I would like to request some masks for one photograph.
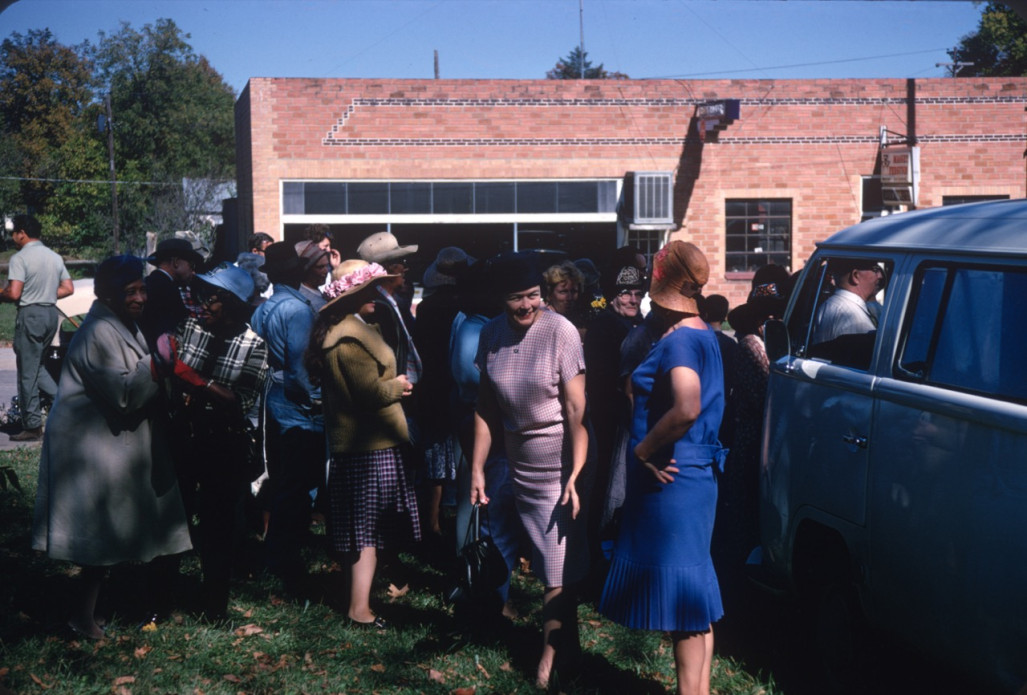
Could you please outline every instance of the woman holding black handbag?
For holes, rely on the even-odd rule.
[[[580,338],[573,324],[556,312],[541,310],[541,274],[525,259],[512,259],[495,268],[495,291],[502,296],[505,312],[482,329],[476,361],[481,373],[475,421],[471,477],[471,503],[489,503],[485,488],[485,464],[495,431],[505,442],[516,508],[533,547],[532,570],[544,582],[543,613],[543,648],[535,679],[539,687],[548,687],[555,666],[570,666],[580,652],[574,586],[584,578],[588,568],[588,550],[585,538],[585,520],[580,508],[588,492],[583,484],[588,440],[584,420],[585,405],[584,362]]]

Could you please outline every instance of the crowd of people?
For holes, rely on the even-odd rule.
[[[380,556],[418,542],[427,558],[446,570],[459,549],[473,504],[488,506],[490,535],[511,569],[525,559],[544,588],[537,685],[547,688],[556,673],[573,670],[581,650],[577,630],[577,601],[594,600],[603,616],[630,627],[671,633],[680,693],[709,693],[714,625],[724,613],[717,573],[739,567],[754,541],[758,450],[768,366],[761,338],[763,322],[782,315],[790,279],[786,269],[771,265],[758,271],[748,301],[731,312],[724,297],[701,295],[710,273],[706,257],[696,245],[672,240],[651,261],[630,246],[616,250],[608,267],[526,251],[477,260],[458,247],[443,248],[425,271],[417,314],[409,301],[408,263],[419,249],[381,231],[363,240],[354,259],[342,260],[327,227],[314,225],[297,245],[257,234],[235,264],[223,263],[198,274],[204,260],[185,239],[166,239],[147,260],[117,255],[98,264],[94,284],[96,301],[69,346],[43,440],[32,547],[83,567],[68,626],[89,638],[103,638],[105,625],[96,605],[107,571],[124,562],[150,563],[155,588],[164,587],[181,554],[195,548],[202,568],[202,615],[215,622],[227,617],[234,543],[247,493],[260,490],[266,565],[293,597],[310,598],[311,580],[301,551],[313,517],[325,518],[328,547],[348,566],[347,619],[359,627],[390,628],[371,602]],[[477,619],[513,616],[508,580],[475,613]],[[727,318],[740,342],[719,330]],[[652,311],[645,317],[641,308],[647,293]]]

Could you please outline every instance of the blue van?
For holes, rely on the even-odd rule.
[[[1027,685],[1027,201],[1017,200],[926,209],[876,219],[842,230],[819,244],[798,279],[783,321],[769,321],[764,330],[770,367],[760,480],[761,573],[765,580],[813,600],[826,615],[822,623],[851,619],[853,613],[966,674],[983,688],[1012,693]],[[843,322],[848,331],[825,326],[842,298],[867,315]],[[871,282],[870,273],[878,279],[867,297],[855,288]]]

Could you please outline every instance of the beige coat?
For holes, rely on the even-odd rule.
[[[150,376],[148,349],[140,333],[133,334],[108,307],[97,300],[71,343],[63,365],[57,397],[47,422],[42,450],[33,531],[33,547],[54,558],[86,565],[110,565],[125,561],[148,561],[157,556],[173,554],[191,549],[186,517],[166,439],[166,413],[157,385]]]

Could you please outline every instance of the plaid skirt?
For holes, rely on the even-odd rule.
[[[404,538],[422,539],[415,493],[405,473],[399,447],[387,449],[349,454],[332,454],[327,484],[329,505],[328,536],[332,549],[338,552],[355,552],[367,547],[384,550]]]

